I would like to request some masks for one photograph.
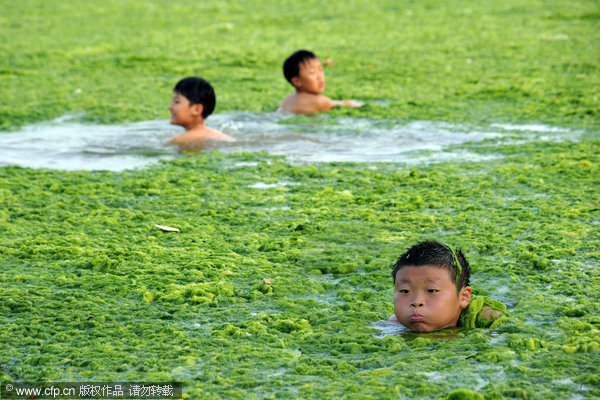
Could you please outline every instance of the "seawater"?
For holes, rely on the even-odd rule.
[[[426,121],[373,120],[366,118],[315,118],[315,123],[291,123],[287,120],[292,116],[278,113],[230,112],[211,116],[206,124],[238,139],[235,143],[221,145],[219,152],[263,152],[284,156],[291,162],[309,163],[322,162],[388,162],[410,164],[433,163],[454,160],[481,160],[500,156],[477,154],[460,145],[487,140],[498,143],[576,139],[580,132],[562,128],[543,125],[526,125],[492,124],[486,127]],[[170,125],[166,120],[114,125],[95,125],[78,122],[80,116],[69,115],[49,121],[30,125],[15,132],[0,133],[0,166],[15,165],[24,167],[66,170],[108,170],[117,171],[147,167],[161,160],[184,156],[174,148],[165,144],[168,139],[183,132],[181,128]]]

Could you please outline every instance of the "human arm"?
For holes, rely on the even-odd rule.
[[[336,106],[342,106],[359,107],[364,104],[361,102],[350,100],[333,100],[326,96],[307,93],[297,92],[285,98],[278,109],[277,112],[288,112],[300,114],[308,114],[318,112],[327,111]]]
[[[343,106],[356,107],[360,107],[364,105],[365,103],[360,101],[352,100],[332,100],[335,106]]]

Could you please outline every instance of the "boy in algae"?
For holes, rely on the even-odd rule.
[[[218,131],[205,126],[205,120],[213,111],[215,107],[216,99],[213,87],[208,82],[201,78],[195,77],[189,77],[181,80],[176,84],[171,104],[169,108],[171,115],[170,123],[174,125],[179,125],[186,129],[186,132],[171,139],[167,143],[176,145],[182,150],[207,147],[207,146],[216,142],[225,141],[230,142],[235,140],[235,139]]]
[[[395,314],[389,320],[398,322],[413,331],[426,332],[450,327],[493,328],[507,320],[507,313],[505,305],[498,301],[481,296],[472,296],[469,264],[461,250],[457,250],[436,241],[424,241],[413,246],[400,256],[394,266],[392,274],[394,281],[394,304]]]
[[[333,100],[323,95],[322,94],[325,88],[325,75],[319,58],[312,52],[305,50],[299,50],[287,58],[284,63],[283,68],[284,76],[295,88],[296,92],[286,97],[282,102],[278,110],[280,112],[287,112],[303,114],[325,111],[329,110],[335,106],[341,106],[360,107],[364,103],[351,100]]]

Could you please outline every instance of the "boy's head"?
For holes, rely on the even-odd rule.
[[[283,70],[285,78],[295,87],[298,92],[304,92],[314,94],[320,94],[324,91],[325,85],[325,75],[321,64],[317,56],[312,52],[305,50],[299,50],[287,58],[283,65]]]
[[[396,318],[402,324],[413,331],[429,331],[456,326],[462,310],[469,304],[471,296],[469,264],[461,251],[435,241],[424,241],[413,246],[400,256],[394,266],[392,274],[394,281],[394,305]]]
[[[191,106],[198,104],[202,105],[202,113],[201,111],[202,118],[206,119],[214,110],[216,102],[216,98],[214,90],[210,83],[203,79],[198,77],[188,77],[179,81],[174,88],[174,93],[185,97]]]

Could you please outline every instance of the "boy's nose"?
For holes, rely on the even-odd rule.
[[[416,296],[412,299],[411,303],[411,307],[422,307],[424,306],[424,302],[423,299],[419,298],[422,296]]]

